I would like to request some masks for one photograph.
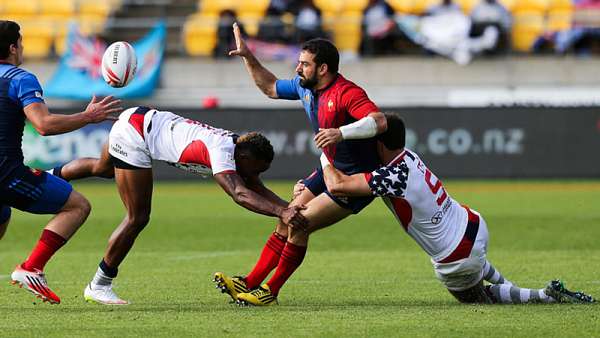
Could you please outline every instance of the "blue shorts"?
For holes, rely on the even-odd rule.
[[[12,207],[27,212],[37,214],[56,214],[61,210],[67,201],[73,189],[71,185],[62,179],[39,170],[31,169],[23,165],[16,169],[0,183],[0,209],[4,210],[8,207]]]
[[[319,167],[308,177],[303,180],[304,185],[316,196],[322,193],[326,194],[341,207],[352,211],[353,214],[357,214],[374,200],[375,196],[353,197],[337,197],[332,195],[327,189],[324,179],[322,169]]]

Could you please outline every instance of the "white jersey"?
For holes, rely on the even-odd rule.
[[[441,261],[453,252],[464,237],[468,221],[468,215],[466,210],[447,194],[440,180],[431,172],[414,152],[406,149],[386,166],[365,175],[369,185],[374,195],[383,197],[386,204],[411,237],[427,252],[434,261]]]
[[[144,168],[152,168],[151,160],[159,160],[182,169],[206,176],[228,171],[236,171],[234,156],[235,144],[234,140],[235,134],[229,131],[212,127],[196,121],[190,120],[169,112],[135,107],[123,112],[111,130],[109,138],[109,150],[110,154],[131,165]]]

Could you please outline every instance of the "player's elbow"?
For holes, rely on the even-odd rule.
[[[37,133],[41,135],[42,136],[47,136],[52,135],[52,133],[50,129],[42,124],[33,124],[34,129],[38,132]]]

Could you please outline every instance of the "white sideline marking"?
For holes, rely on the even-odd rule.
[[[0,280],[7,279],[11,278],[10,277],[10,275],[0,275]]]

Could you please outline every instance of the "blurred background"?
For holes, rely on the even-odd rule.
[[[600,172],[600,0],[543,0],[237,0],[0,0],[0,15],[21,24],[26,61],[22,67],[37,75],[44,87],[46,100],[53,112],[68,113],[82,110],[92,94],[121,96],[128,106],[145,104],[238,132],[260,130],[268,136],[276,150],[276,159],[266,178],[295,179],[307,176],[318,163],[307,118],[298,101],[269,100],[258,91],[239,59],[226,56],[235,45],[230,25],[236,20],[258,59],[279,78],[292,78],[301,43],[315,37],[330,38],[341,52],[341,73],[364,88],[381,110],[399,112],[408,123],[407,146],[418,152],[440,177],[479,178],[599,178]],[[49,168],[77,157],[96,156],[106,139],[111,124],[100,124],[65,135],[42,138],[29,127],[24,139],[26,159],[31,166]],[[113,89],[104,84],[99,73],[102,54],[107,44],[121,40],[133,43],[139,60],[137,78],[125,89]],[[194,177],[158,166],[155,174],[160,178],[185,178]]]

